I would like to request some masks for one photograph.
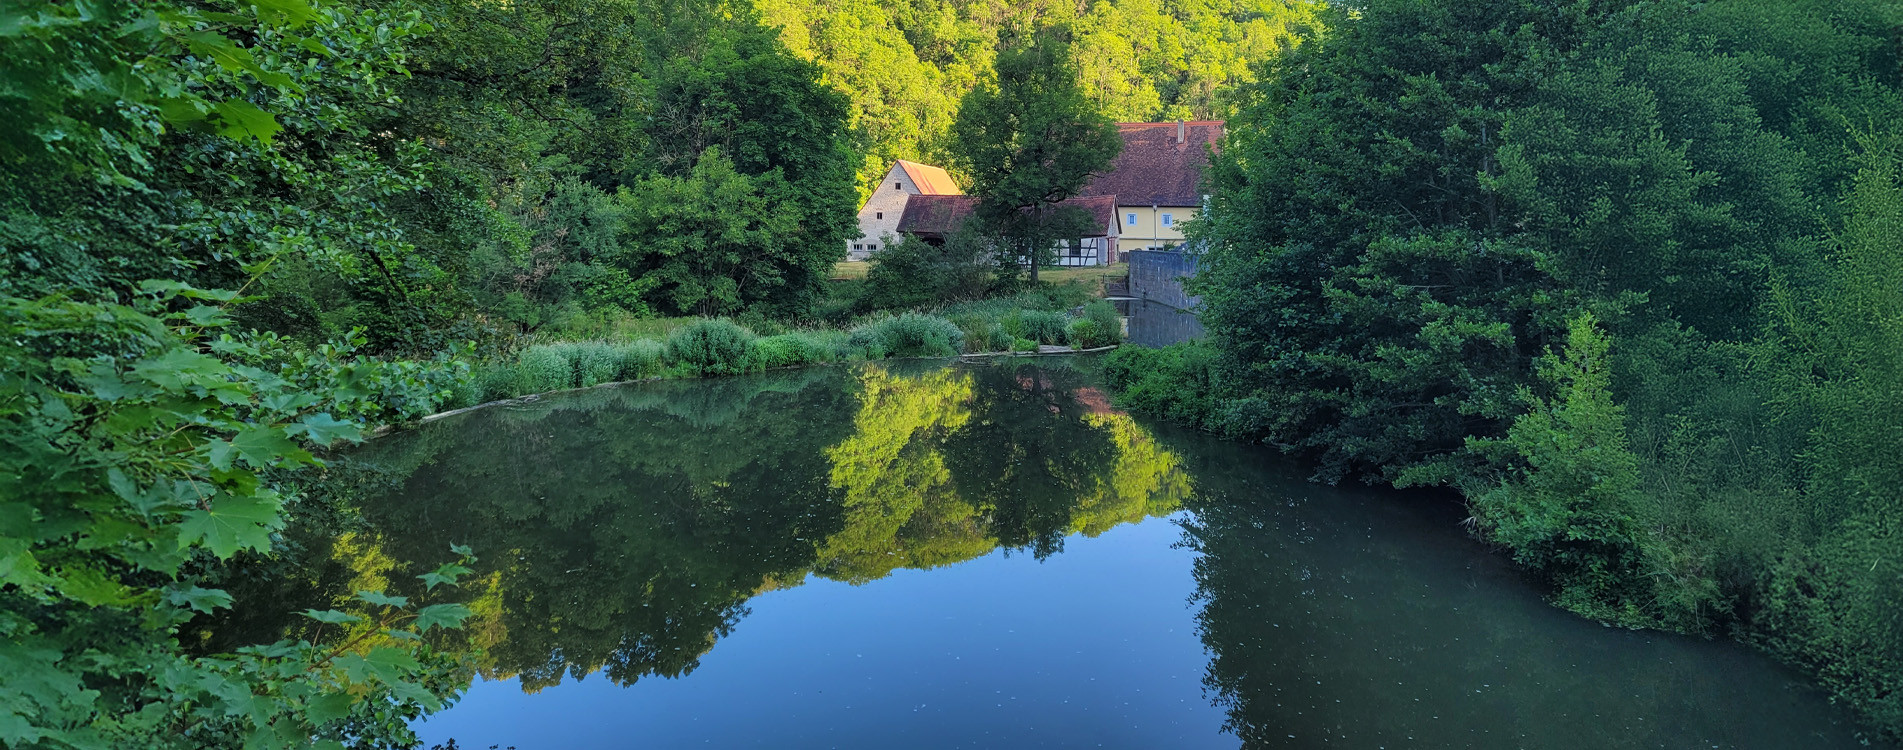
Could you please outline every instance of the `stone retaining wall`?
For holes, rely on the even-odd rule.
[[[1182,280],[1196,273],[1196,260],[1182,251],[1130,251],[1125,254],[1129,267],[1129,290],[1132,297],[1186,310],[1196,308],[1201,298],[1191,296],[1183,290]]]

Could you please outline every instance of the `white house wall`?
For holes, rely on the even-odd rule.
[[[875,250],[886,245],[888,240],[897,242],[897,227],[909,196],[920,194],[920,190],[903,168],[895,163],[868,199],[857,216],[862,237],[848,242],[848,260],[863,260]]]

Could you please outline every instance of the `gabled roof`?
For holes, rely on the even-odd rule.
[[[972,196],[956,195],[911,195],[896,227],[899,233],[935,237],[943,237],[956,231],[975,211],[978,199]],[[1102,231],[1115,231],[1117,198],[1110,196],[1072,198],[1062,202],[1060,206],[1077,207],[1089,212],[1099,230],[1083,236],[1105,236]]]
[[[962,195],[963,193],[948,173],[942,168],[899,159],[897,164],[907,175],[923,195]]]
[[[1217,148],[1224,129],[1224,121],[1191,121],[1148,123],[1117,123],[1124,147],[1107,172],[1094,178],[1080,193],[1085,196],[1114,196],[1119,205],[1201,206],[1200,182],[1208,151]]]

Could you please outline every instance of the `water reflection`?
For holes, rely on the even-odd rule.
[[[683,675],[747,616],[747,600],[763,592],[802,583],[809,574],[859,584],[902,568],[929,568],[976,558],[1002,546],[1048,556],[1075,530],[1090,534],[1179,507],[1189,489],[1176,461],[1070,367],[1037,367],[1008,362],[993,366],[918,365],[821,368],[748,377],[589,390],[524,405],[480,410],[428,428],[389,436],[335,462],[328,487],[355,522],[340,533],[299,541],[298,574],[237,584],[234,592],[278,612],[348,605],[350,591],[388,585],[401,592],[414,580],[398,561],[439,559],[449,541],[471,545],[482,557],[470,589],[475,617],[449,646],[480,651],[480,674],[491,679],[516,678],[531,692],[600,671],[614,683]],[[295,617],[242,625],[295,630]]]
[[[383,587],[414,594],[416,564],[439,561],[452,541],[472,545],[483,557],[463,592],[476,616],[441,645],[473,655],[482,677],[461,705],[428,722],[426,736],[483,746],[625,747],[633,736],[652,746],[902,747],[1077,746],[1207,748],[1414,747],[1849,747],[1860,740],[1844,715],[1798,679],[1734,644],[1607,629],[1549,606],[1501,557],[1460,533],[1457,505],[1416,494],[1316,486],[1271,452],[1139,422],[1115,411],[1085,372],[1047,361],[847,367],[592,390],[472,413],[379,440],[335,462],[319,507],[332,511],[284,544],[291,553],[226,584],[240,602],[200,634],[207,649],[270,640],[307,624],[292,611],[348,606],[350,592]],[[898,573],[979,559],[921,576]]]
[[[1304,471],[1262,451],[1188,435],[1196,450],[1183,452],[1198,489],[1187,531],[1199,593],[1198,628],[1210,653],[1205,688],[1230,714],[1225,726],[1249,748],[1321,747],[1736,748],[1853,747],[1862,741],[1848,717],[1800,678],[1737,644],[1606,628],[1553,607],[1500,555],[1460,534],[1458,505],[1426,494],[1324,487],[1303,481]]]
[[[1126,340],[1131,344],[1155,348],[1202,337],[1205,331],[1195,313],[1150,300],[1138,299],[1118,300],[1120,311],[1128,318]]]

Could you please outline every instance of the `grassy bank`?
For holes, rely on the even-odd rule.
[[[868,316],[847,327],[788,328],[770,321],[739,321],[721,318],[681,318],[615,329],[641,332],[633,335],[545,341],[528,345],[508,355],[472,365],[472,375],[458,387],[445,408],[460,408],[499,399],[628,380],[729,375],[812,364],[1000,352],[1035,352],[1041,344],[1087,349],[1115,344],[1121,340],[1121,322],[1114,308],[1102,299],[1074,306],[1072,295],[1041,290],[1002,298],[955,304],[932,310]]]

